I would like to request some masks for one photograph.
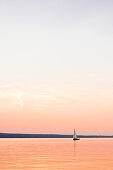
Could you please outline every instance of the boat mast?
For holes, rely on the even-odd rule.
[[[74,128],[74,133],[73,138],[77,138],[77,136]]]

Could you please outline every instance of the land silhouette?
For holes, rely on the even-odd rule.
[[[73,136],[74,135],[70,135],[58,134],[29,134],[15,133],[0,133],[0,138],[72,138]],[[78,138],[113,138],[113,136],[101,135],[77,135]]]

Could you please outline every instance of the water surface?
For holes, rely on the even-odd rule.
[[[113,139],[109,139],[105,138],[107,139],[82,139],[79,141],[74,141],[71,139],[0,139],[0,170],[14,170],[12,169],[19,170],[35,170],[39,169],[44,170],[58,170],[56,169],[63,170],[113,170]]]

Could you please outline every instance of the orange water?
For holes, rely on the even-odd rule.
[[[0,139],[0,170],[14,170],[12,169],[19,170],[35,170],[39,169],[44,170],[57,170],[55,169],[62,170],[113,170],[113,139],[82,139],[79,141],[74,141],[71,139]]]

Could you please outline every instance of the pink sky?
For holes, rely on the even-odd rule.
[[[112,99],[113,99],[112,94],[113,89],[98,89],[100,90],[87,88],[82,89],[82,88],[61,89],[47,88],[43,89],[39,88],[27,89],[22,90],[20,89],[16,89],[9,87],[3,89],[3,86],[1,91],[0,89],[0,103],[1,113],[0,126],[1,132],[17,132],[26,133],[24,132],[31,133],[58,133],[71,134],[76,127],[76,131],[80,134],[112,134],[113,127],[112,126],[113,115]]]
[[[105,1],[99,0],[79,0],[81,1],[75,0],[46,0],[42,1],[30,0],[6,0],[0,2],[0,132],[41,133],[59,133],[72,134],[75,127],[77,134],[113,134],[113,128],[112,124],[113,116],[113,16],[113,1],[109,0]]]

